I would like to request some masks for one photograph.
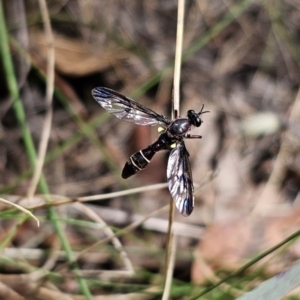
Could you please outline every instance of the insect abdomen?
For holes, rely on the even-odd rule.
[[[126,179],[140,171],[146,167],[154,155],[156,151],[153,149],[151,145],[146,148],[135,153],[129,158],[124,167],[122,172],[122,176],[125,180]]]
[[[122,178],[126,179],[142,170],[143,169],[147,166],[153,157],[155,153],[161,150],[163,150],[170,149],[170,145],[174,141],[170,139],[166,133],[162,133],[156,142],[144,149],[137,152],[132,155],[126,163],[123,169],[122,174]]]

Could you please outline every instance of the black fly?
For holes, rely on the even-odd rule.
[[[145,148],[133,154],[126,163],[122,172],[122,177],[126,179],[145,168],[151,160],[155,153],[161,150],[171,150],[168,161],[167,172],[168,186],[177,208],[183,216],[188,216],[192,213],[194,206],[193,183],[191,170],[189,160],[189,154],[185,146],[184,138],[201,138],[201,135],[191,135],[186,133],[191,130],[192,125],[198,128],[202,123],[201,114],[208,112],[203,110],[204,105],[199,113],[192,110],[187,111],[187,118],[178,118],[171,121],[160,115],[143,105],[113,90],[103,87],[97,87],[92,90],[92,95],[97,102],[106,110],[118,118],[127,121],[132,122],[138,125],[153,126],[159,124],[163,126],[165,130],[159,137],[157,141]],[[175,149],[171,146],[175,144]]]

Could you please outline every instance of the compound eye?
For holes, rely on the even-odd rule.
[[[192,123],[195,118],[195,116],[198,116],[196,112],[193,110],[188,110],[187,115],[188,118]]]
[[[202,122],[201,118],[197,115],[196,117],[196,114],[192,120],[191,120],[193,125],[196,127],[199,127],[202,123]]]
[[[200,127],[203,121],[202,121],[200,117],[199,117],[195,126],[198,127]]]

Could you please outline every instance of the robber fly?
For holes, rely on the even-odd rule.
[[[147,147],[135,153],[129,158],[124,167],[122,173],[122,177],[126,179],[144,169],[151,160],[155,153],[161,150],[171,150],[168,161],[167,170],[167,175],[169,190],[175,202],[176,207],[182,215],[188,216],[192,213],[194,206],[193,184],[190,164],[188,159],[189,155],[184,142],[184,138],[194,139],[202,137],[199,135],[191,135],[187,133],[193,126],[198,127],[202,124],[201,114],[208,112],[203,110],[204,104],[199,114],[193,110],[187,111],[187,118],[177,118],[171,121],[164,116],[157,113],[143,105],[113,90],[103,87],[97,87],[92,90],[92,95],[99,104],[110,113],[120,119],[140,125],[147,126],[162,125],[164,129],[157,141]]]

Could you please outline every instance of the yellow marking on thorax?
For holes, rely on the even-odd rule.
[[[162,133],[166,131],[166,129],[160,126],[161,127],[157,127],[159,128],[157,129],[159,133]]]

